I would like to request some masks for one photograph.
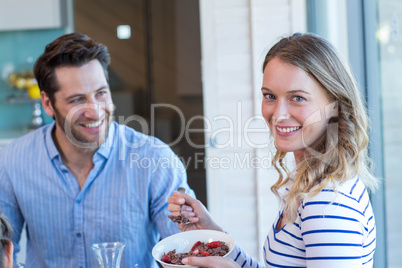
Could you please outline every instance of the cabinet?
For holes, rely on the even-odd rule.
[[[65,17],[65,0],[34,0],[36,1],[28,0],[0,0],[0,31],[21,30],[55,28],[59,28],[64,25]]]

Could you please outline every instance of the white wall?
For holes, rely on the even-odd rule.
[[[262,261],[262,246],[269,229],[278,212],[278,201],[270,191],[270,186],[277,180],[277,173],[269,164],[274,152],[265,123],[260,117],[261,101],[262,63],[268,49],[281,37],[299,31],[306,32],[306,9],[304,0],[200,0],[202,69],[204,105],[204,114],[207,118],[205,139],[209,142],[210,147],[206,150],[207,158],[207,184],[208,208],[213,216],[249,254]],[[244,132],[248,128],[260,129],[259,133],[248,134]],[[256,144],[272,146],[258,149]],[[262,163],[252,163],[253,159]],[[290,155],[288,161],[292,160]]]

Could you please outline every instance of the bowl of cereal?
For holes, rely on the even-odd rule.
[[[184,258],[192,256],[202,257],[205,256],[220,256],[225,257],[234,249],[234,241],[232,237],[223,232],[211,230],[194,230],[183,232],[167,237],[156,244],[152,251],[152,255],[156,261],[160,263],[165,268],[182,267],[195,267],[188,265],[183,265],[181,261]]]

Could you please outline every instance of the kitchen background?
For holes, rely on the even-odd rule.
[[[27,96],[26,89],[14,89],[8,81],[11,74],[31,70],[36,60],[47,44],[62,34],[73,31],[81,32],[108,46],[112,61],[109,72],[113,100],[116,106],[115,119],[148,134],[152,134],[172,145],[172,149],[186,161],[190,161],[188,169],[191,186],[199,189],[199,198],[206,203],[205,182],[205,169],[194,167],[193,157],[195,153],[203,155],[205,151],[191,147],[186,139],[179,139],[183,117],[185,125],[193,116],[202,116],[203,112],[201,77],[201,59],[199,13],[199,0],[156,0],[152,1],[138,0],[82,0],[78,1],[64,0],[41,0],[33,2],[28,0],[0,0],[0,75],[0,147],[32,129],[33,113],[38,112],[33,108],[34,102]],[[190,133],[190,142],[197,144],[204,144],[204,133],[199,131]],[[151,103],[166,103],[176,106],[178,110],[171,108],[158,108],[151,114]],[[148,122],[149,127],[145,130],[129,116],[139,115]],[[203,129],[203,120],[193,120],[190,127],[194,129]],[[53,120],[46,115],[42,109],[43,123],[49,123]],[[118,27],[125,29],[124,35],[118,36]]]
[[[17,72],[31,70],[35,60],[44,50],[44,46],[58,36],[64,33],[65,29],[60,29],[29,30],[13,31],[0,31],[0,68],[1,72],[0,87],[0,112],[1,116],[0,125],[0,130],[17,130],[26,128],[31,124],[32,112],[32,104],[28,102],[12,103],[8,101],[10,96],[16,95],[21,96],[20,92],[12,88],[7,82],[8,76],[11,71]],[[46,118],[48,122],[51,119]]]

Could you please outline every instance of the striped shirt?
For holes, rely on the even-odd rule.
[[[168,219],[167,199],[177,187],[182,186],[188,189],[185,170],[181,162],[167,145],[155,138],[141,134],[131,129],[113,122],[110,127],[107,139],[93,156],[94,166],[81,190],[76,179],[63,163],[51,136],[54,123],[28,134],[14,142],[0,151],[0,214],[5,214],[15,230],[14,243],[18,243],[24,222],[26,223],[28,237],[26,267],[56,267],[60,268],[85,267],[100,267],[91,248],[92,243],[121,241],[126,245],[122,256],[121,267],[132,267],[135,263],[142,267],[158,267],[151,254],[152,248],[159,239],[178,232],[177,226]],[[20,249],[16,245],[16,253]]]
[[[285,267],[332,268],[372,267],[376,243],[376,232],[374,216],[367,191],[363,183],[357,177],[349,180],[337,188],[339,192],[334,192],[330,186],[325,187],[320,193],[314,196],[305,198],[298,209],[298,216],[294,223],[285,225],[282,229],[277,230],[277,226],[284,210],[280,211],[270,230],[263,248],[265,267]],[[254,261],[237,246],[232,256],[241,267],[263,267]]]

